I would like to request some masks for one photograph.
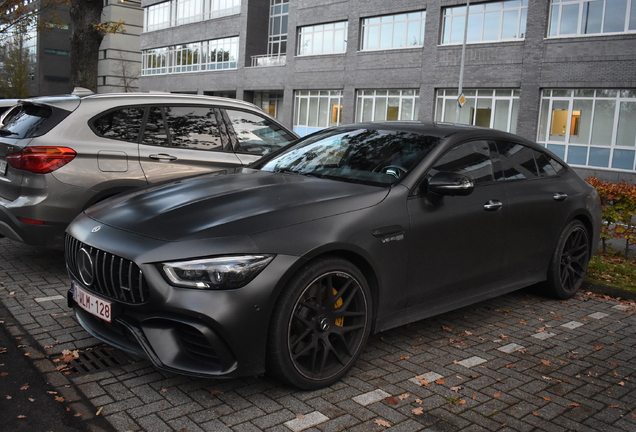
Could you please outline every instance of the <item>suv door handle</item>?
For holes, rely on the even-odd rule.
[[[149,157],[151,159],[163,161],[172,161],[177,160],[177,157],[175,156],[170,155],[166,154],[150,154]]]
[[[568,197],[568,195],[564,193],[556,193],[553,195],[553,199],[557,201],[565,201]]]
[[[498,210],[503,206],[502,202],[501,202],[497,200],[490,200],[484,205],[484,209],[488,211],[494,211]]]

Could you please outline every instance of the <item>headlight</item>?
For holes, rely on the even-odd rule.
[[[242,256],[231,256],[201,259],[188,261],[162,263],[164,274],[173,285],[186,288],[209,289],[235,289],[246,285],[258,275],[273,259],[275,255],[246,255]]]

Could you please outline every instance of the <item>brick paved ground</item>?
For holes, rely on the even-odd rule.
[[[263,377],[228,380],[197,379],[158,371],[146,360],[87,375],[67,375],[54,369],[61,364],[53,362],[64,349],[85,349],[100,344],[78,325],[64,298],[69,285],[61,253],[35,249],[4,239],[0,240],[0,300],[35,342],[25,349],[71,407],[89,421],[99,409],[116,431],[335,431],[339,430],[446,431],[636,431],[636,305],[611,299],[580,295],[567,302],[549,300],[526,290],[508,295],[372,336],[364,355],[347,378],[330,388],[311,392],[295,391]]]

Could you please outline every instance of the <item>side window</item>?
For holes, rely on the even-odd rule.
[[[236,110],[226,109],[225,111],[233,128],[238,144],[237,152],[263,155],[276,150],[286,145],[295,139],[276,124],[267,119],[251,113]]]
[[[168,106],[164,107],[151,107],[149,113],[142,142],[149,145],[204,150],[222,150],[222,140],[214,108],[190,106]]]
[[[216,119],[214,108],[204,107],[189,107],[179,106],[177,107],[165,107],[165,115],[171,141],[171,146],[175,147],[202,150],[222,150],[221,134]]]
[[[136,108],[125,108],[107,112],[93,121],[93,130],[99,136],[107,138],[131,142],[137,142],[145,109],[146,108],[138,107]]]
[[[169,143],[164,120],[163,110],[159,107],[150,107],[142,141],[144,144],[168,147]]]
[[[498,142],[497,145],[502,166],[502,176],[498,176],[498,180],[504,179],[504,180],[527,179],[551,177],[562,174],[565,170],[564,166],[544,152],[516,143],[512,143]]]
[[[494,181],[495,177],[492,161],[490,155],[490,147],[488,141],[471,141],[473,142],[464,143],[454,148],[447,153],[439,160],[434,165],[429,171],[427,177],[431,177],[438,172],[449,172],[461,174],[469,177],[474,181],[476,185]]]
[[[535,150],[533,150],[535,158],[539,172],[539,177],[550,177],[557,176],[561,174],[565,171],[565,167],[557,161],[548,155],[542,152]]]
[[[502,180],[531,179],[539,177],[539,172],[534,155],[534,150],[526,146],[516,143],[498,142],[497,145],[502,166],[502,177],[497,179]]]

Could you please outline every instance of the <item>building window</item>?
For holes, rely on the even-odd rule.
[[[157,48],[143,51],[142,56],[142,74],[145,75],[166,74],[168,71],[168,50],[167,46],[162,48]]]
[[[295,96],[294,130],[298,135],[303,136],[328,127],[340,125],[343,106],[342,103],[342,90],[315,90],[307,91],[296,91]]]
[[[636,89],[624,90],[596,89],[574,90],[546,90],[542,94],[538,141],[572,165],[617,169],[633,171],[636,151]]]
[[[425,11],[415,12],[386,16],[368,18],[362,19],[362,27],[361,50],[393,49],[398,48],[423,46],[424,40],[425,21],[426,15]]]
[[[397,120],[417,120],[418,114],[419,90],[359,90],[357,93],[357,102],[356,117],[358,122]]]
[[[460,116],[457,122],[456,117],[458,93],[456,89],[437,90],[436,120],[442,122],[449,122],[480,126],[516,133],[519,104],[519,90],[509,89],[496,89],[464,90],[463,93],[466,99],[465,103],[460,110]]]
[[[238,65],[238,37],[234,37],[174,46],[158,48],[143,51],[142,56],[143,63],[142,70],[142,75],[193,72],[209,70],[237,69]]]
[[[273,117],[278,119],[279,112],[283,102],[283,92],[254,92],[254,98],[253,103],[259,107],[264,111]]]
[[[173,70],[174,73],[199,71],[200,59],[201,43],[192,43],[190,44],[178,45],[173,48],[173,54],[174,58],[173,65],[174,65]]]
[[[525,38],[528,0],[508,0],[510,1],[470,4],[468,15],[468,30],[466,36],[466,42],[472,43],[517,40]],[[442,44],[454,44],[463,42],[466,17],[466,6],[443,8],[443,23]]]
[[[176,0],[176,25],[181,25],[199,21],[203,20],[203,0]]]
[[[268,56],[277,56],[286,54],[288,20],[289,6],[289,0],[271,0],[270,7],[269,27],[268,48]]]
[[[145,31],[148,32],[162,29],[170,27],[170,22],[171,2],[169,1],[150,6],[145,9]]]
[[[574,36],[590,34],[621,33],[636,31],[636,0],[552,0],[550,21],[549,36]]]
[[[207,20],[240,13],[241,0],[172,0],[149,6],[145,8],[144,32],[148,32],[168,28],[172,26],[181,25]]]
[[[236,37],[213,40],[207,42],[207,48],[206,55],[204,59],[205,64],[201,69],[206,70],[236,69],[238,66],[238,46],[239,38]]]
[[[346,52],[347,38],[347,33],[348,23],[345,21],[341,22],[302,27],[299,30],[298,55],[315,55],[341,53]]]

